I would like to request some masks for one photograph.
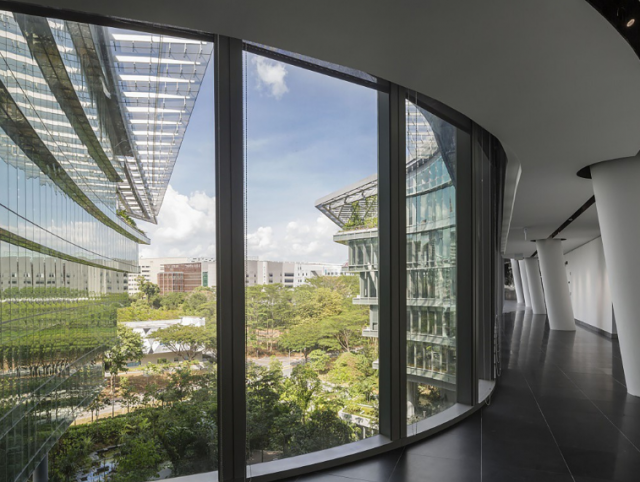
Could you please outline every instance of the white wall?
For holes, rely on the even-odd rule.
[[[567,275],[569,283],[574,314],[576,319],[610,333],[615,333],[612,318],[612,303],[604,255],[602,240],[599,237],[565,255],[565,259],[568,263],[567,267]]]

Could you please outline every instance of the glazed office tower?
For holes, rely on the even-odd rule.
[[[4,12],[0,12],[0,357],[0,480],[25,481],[79,413],[98,395],[103,379],[102,354],[116,338],[116,309],[127,300],[127,273],[137,271],[138,245],[150,242],[131,218],[155,222],[211,52],[211,44]]]
[[[407,422],[412,423],[424,419],[454,404],[456,400],[456,207],[455,183],[456,149],[455,128],[411,102],[406,101],[406,255],[407,265],[406,296]],[[364,336],[378,338],[378,227],[377,176],[373,175],[362,181],[325,197],[316,202],[318,208],[342,229],[334,237],[334,241],[349,246],[349,258],[347,272],[360,276],[360,295],[352,302],[369,306],[370,320],[368,328],[362,331]]]

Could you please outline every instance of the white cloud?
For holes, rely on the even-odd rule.
[[[158,224],[141,226],[147,233],[151,240],[151,245],[140,247],[140,255],[146,257],[181,256],[193,257],[202,256],[215,257],[215,197],[210,197],[205,193],[197,191],[188,196],[179,193],[169,184],[158,219]]]
[[[253,233],[247,233],[247,246],[250,251],[252,250],[265,251],[276,247],[273,241],[273,229],[270,227],[260,227]]]
[[[144,257],[215,257],[215,198],[198,191],[187,196],[178,192],[170,185],[167,190],[157,225],[146,224],[140,227],[146,231],[151,241],[150,246],[140,246],[140,255]],[[332,236],[340,229],[325,216],[319,215],[316,219],[287,221],[271,226],[261,226],[247,234],[247,244],[248,254],[266,260],[310,261],[344,263],[347,259],[347,251],[345,246],[335,243]]]
[[[271,226],[261,227],[247,236],[248,254],[252,256],[257,256],[265,260],[318,261],[342,263],[347,261],[347,251],[345,246],[333,242],[333,235],[338,231],[338,227],[327,218],[320,215],[314,222],[309,223],[297,221],[291,221],[275,228]]]
[[[286,67],[283,63],[267,59],[263,57],[253,56],[252,61],[256,68],[258,84],[258,88],[261,89],[264,87],[271,93],[269,94],[277,99],[281,99],[283,95],[289,91],[286,81],[286,77],[288,73]]]

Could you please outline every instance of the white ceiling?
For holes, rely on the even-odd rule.
[[[366,71],[431,96],[462,112],[497,136],[506,147],[511,162],[521,164],[522,172],[516,194],[506,253],[530,255],[536,247],[524,239],[522,228],[526,226],[529,239],[548,236],[593,194],[591,183],[574,175],[582,167],[603,160],[634,155],[640,150],[640,61],[628,44],[585,0],[385,0],[324,0],[319,2],[247,0],[111,0],[107,2],[88,2],[84,0],[40,0],[33,3],[207,31],[255,41]],[[561,235],[568,238],[567,250],[594,238],[600,232],[593,207]]]

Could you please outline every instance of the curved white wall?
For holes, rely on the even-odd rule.
[[[608,269],[612,298],[615,309],[621,355],[625,374],[627,389],[630,394],[640,397],[640,315],[640,252],[638,248],[640,237],[640,221],[638,217],[638,206],[640,206],[640,191],[637,186],[640,179],[640,156],[609,161],[591,166],[591,171],[598,215],[601,228],[603,246]]]
[[[613,325],[612,304],[603,246],[602,239],[599,237],[576,249],[565,254],[565,260],[567,264],[567,274],[570,285],[571,298],[575,319],[612,334],[616,333]]]

